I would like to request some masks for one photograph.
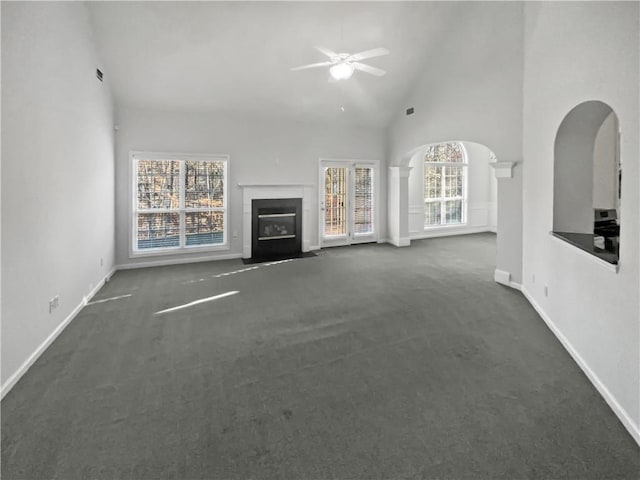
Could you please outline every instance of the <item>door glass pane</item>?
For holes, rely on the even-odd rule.
[[[435,202],[425,202],[425,219],[424,223],[425,227],[429,226],[438,225],[441,223],[441,201]]]
[[[462,200],[453,200],[445,202],[445,224],[456,224],[461,223],[462,219]]]
[[[346,235],[346,168],[342,167],[329,167],[325,169],[325,204],[324,237]]]
[[[354,227],[354,234],[369,234],[373,233],[373,168],[363,167],[356,167],[355,172],[355,184]]]
[[[179,246],[180,242],[180,214],[175,211],[170,213],[148,213],[138,214],[137,219],[137,249],[143,249],[173,247]]]

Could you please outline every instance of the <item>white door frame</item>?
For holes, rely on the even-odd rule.
[[[318,241],[319,248],[334,246],[356,244],[354,243],[377,242],[379,239],[379,219],[380,173],[379,168],[380,162],[376,160],[341,159],[327,158],[320,158],[319,163],[318,176],[319,180],[318,197],[319,216]],[[348,230],[345,238],[341,237],[335,241],[327,241],[323,239],[324,225],[324,169],[328,167],[344,167],[348,169],[347,182],[347,208]],[[353,176],[349,173],[355,171],[355,167],[370,167],[373,171],[373,234],[359,237],[355,237],[353,233],[353,216],[352,205],[355,192],[353,181]]]

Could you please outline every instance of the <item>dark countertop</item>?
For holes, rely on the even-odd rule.
[[[575,233],[565,232],[551,232],[556,237],[566,241],[571,244],[609,263],[616,265],[618,264],[618,254],[613,252],[601,249],[594,246],[594,235],[592,234]]]

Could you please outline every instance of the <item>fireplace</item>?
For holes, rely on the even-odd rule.
[[[302,252],[302,198],[281,198],[279,199],[252,199],[252,228],[251,259],[276,259],[298,254]]]
[[[318,247],[312,245],[311,238],[312,226],[309,221],[313,218],[311,207],[316,197],[313,184],[280,184],[258,183],[239,183],[238,187],[242,189],[243,203],[242,232],[242,258],[249,261],[253,256],[253,247],[254,241],[253,232],[257,230],[258,226],[254,224],[255,219],[253,215],[253,200],[269,200],[274,199],[285,200],[302,199],[302,210],[296,213],[296,234],[301,240],[301,248],[303,255]],[[300,228],[302,233],[298,233]]]

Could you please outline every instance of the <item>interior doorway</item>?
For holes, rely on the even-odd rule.
[[[320,160],[320,224],[319,228],[320,236],[320,247],[326,247],[378,241],[377,212],[377,162],[370,162],[343,160]]]

